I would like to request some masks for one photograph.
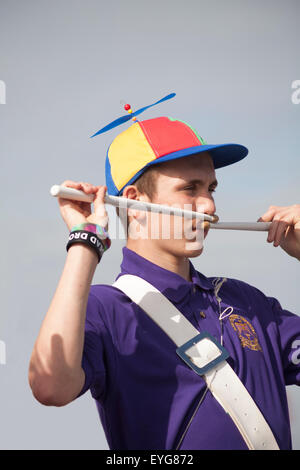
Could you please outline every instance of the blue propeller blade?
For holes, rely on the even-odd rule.
[[[132,117],[133,113],[130,115],[126,115],[119,118],[118,118],[112,122],[101,129],[93,135],[92,134],[91,138],[103,133],[129,120],[133,118]]]
[[[170,94],[158,101],[150,105],[146,106],[142,108],[141,108],[135,112],[132,113],[132,116],[136,116],[143,112],[147,109],[156,105],[164,101],[168,100],[172,98],[177,95],[174,93],[172,93]]]
[[[162,102],[170,99],[176,96],[176,94],[175,93],[171,93],[158,101],[150,105],[144,107],[128,115],[123,116],[115,120],[98,131],[93,135],[92,134],[91,138],[103,133],[126,122],[136,116],[140,114],[149,108],[154,106]]]

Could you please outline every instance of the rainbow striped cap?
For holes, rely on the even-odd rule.
[[[196,130],[185,122],[168,117],[157,117],[157,118],[134,122],[131,126],[117,136],[108,148],[105,166],[106,184],[108,194],[120,196],[127,185],[133,184],[136,179],[140,177],[147,168],[156,164],[196,154],[201,158],[201,152],[209,151],[216,169],[235,163],[245,158],[248,153],[248,149],[242,145],[231,143],[215,145],[206,143]]]

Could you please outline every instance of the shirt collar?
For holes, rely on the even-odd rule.
[[[202,274],[196,271],[190,260],[189,261],[190,266],[191,282],[187,281],[181,276],[158,265],[148,260],[127,247],[123,247],[123,260],[121,264],[121,272],[118,277],[124,274],[130,274],[139,276],[150,283],[166,296],[170,300],[174,302],[180,302],[187,295],[191,293],[196,286],[201,289],[208,290],[213,290],[214,286],[210,280]]]

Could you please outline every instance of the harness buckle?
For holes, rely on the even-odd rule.
[[[224,346],[223,346],[208,332],[204,331],[194,337],[176,349],[177,355],[196,373],[201,376],[206,374],[210,370],[220,363],[226,360],[230,355]],[[198,353],[197,361],[203,363],[202,367],[197,366],[192,360],[192,359],[186,352],[186,351],[202,341],[204,340],[205,342],[204,346],[206,350],[203,355],[199,353],[201,352],[197,348],[197,355]],[[219,353],[216,357],[216,355],[219,351]],[[211,341],[213,344],[212,346]]]

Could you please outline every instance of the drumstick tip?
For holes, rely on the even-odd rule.
[[[53,185],[50,189],[50,194],[55,197],[56,196],[58,195],[60,187],[58,186],[60,185]]]

